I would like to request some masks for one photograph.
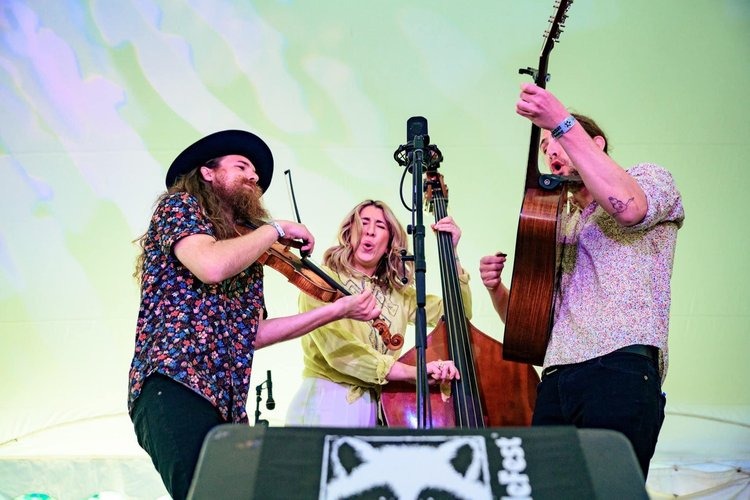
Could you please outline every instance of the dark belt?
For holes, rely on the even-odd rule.
[[[654,346],[638,344],[628,346],[612,351],[615,352],[621,352],[641,355],[646,357],[658,364],[658,348]]]
[[[640,355],[648,358],[658,365],[658,348],[654,346],[639,344],[629,345],[631,346],[622,347],[608,354],[619,353],[628,353]],[[578,365],[576,364],[572,364],[568,365],[556,365],[550,366],[544,369],[541,376],[542,379],[560,370],[568,367]]]

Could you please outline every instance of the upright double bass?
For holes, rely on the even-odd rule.
[[[503,360],[503,344],[476,329],[466,317],[455,261],[455,254],[450,233],[437,232],[444,310],[443,318],[427,337],[426,360],[451,359],[459,370],[461,379],[452,381],[449,394],[437,386],[430,386],[429,397],[433,427],[452,427],[479,428],[489,426],[528,426],[531,420],[539,377],[531,365]],[[390,426],[416,428],[417,416],[415,385],[403,382],[390,382],[383,387],[381,398],[386,423]],[[442,177],[436,170],[428,170],[425,175],[426,202],[430,204],[436,221],[447,216],[447,190]],[[414,366],[417,352],[412,348],[399,359],[403,362]]]

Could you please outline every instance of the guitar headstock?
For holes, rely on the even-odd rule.
[[[568,15],[568,11],[574,0],[555,0],[553,15],[549,19],[549,26],[543,35],[544,43],[537,68],[528,67],[519,69],[519,73],[530,75],[538,87],[545,88],[550,76],[547,71],[548,67],[549,55],[554,45],[558,42]],[[554,189],[559,183],[553,182],[552,178],[547,176],[542,179],[539,172],[538,163],[539,143],[541,131],[538,126],[532,123],[531,129],[531,136],[527,169],[526,186],[537,188],[541,186],[545,189]]]
[[[559,38],[562,32],[563,32],[564,24],[568,16],[568,11],[574,0],[556,0],[555,2],[553,15],[549,19],[549,25],[543,36],[542,57],[547,56],[554,46],[555,43],[559,42]]]
[[[543,44],[538,67],[536,69],[530,67],[519,69],[519,73],[530,75],[538,86],[544,88],[549,78],[547,71],[547,66],[550,52],[559,38],[563,30],[565,22],[568,16],[568,11],[574,0],[556,0],[554,6],[554,13],[549,19],[549,25],[543,36]]]

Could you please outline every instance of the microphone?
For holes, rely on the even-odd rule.
[[[273,398],[272,391],[272,385],[271,370],[267,370],[267,382],[266,380],[267,391],[266,408],[269,410],[273,410],[275,407],[275,402]]]
[[[429,145],[428,124],[426,118],[419,116],[412,116],[407,121],[407,142],[412,144],[416,136],[424,136],[424,145]]]
[[[430,143],[430,138],[428,132],[428,126],[427,119],[421,116],[412,116],[407,121],[407,143],[398,147],[393,155],[395,161],[402,166],[409,166],[411,162],[411,154],[416,149],[421,149],[424,154],[422,160],[427,167],[437,165],[443,161],[443,155],[437,146]],[[418,136],[422,142],[415,144],[415,140]]]

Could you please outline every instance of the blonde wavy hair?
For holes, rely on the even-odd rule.
[[[413,283],[413,262],[407,262],[405,266],[405,274],[401,256],[401,250],[408,250],[408,244],[407,233],[392,211],[384,202],[375,200],[365,200],[354,207],[347,215],[339,226],[338,237],[339,244],[326,250],[323,256],[323,264],[338,273],[344,273],[354,277],[364,277],[363,273],[355,269],[352,264],[353,255],[362,238],[363,227],[360,213],[365,207],[374,206],[382,210],[385,217],[389,235],[388,246],[375,271],[374,280],[380,288],[400,290]],[[401,280],[406,277],[406,284]]]

